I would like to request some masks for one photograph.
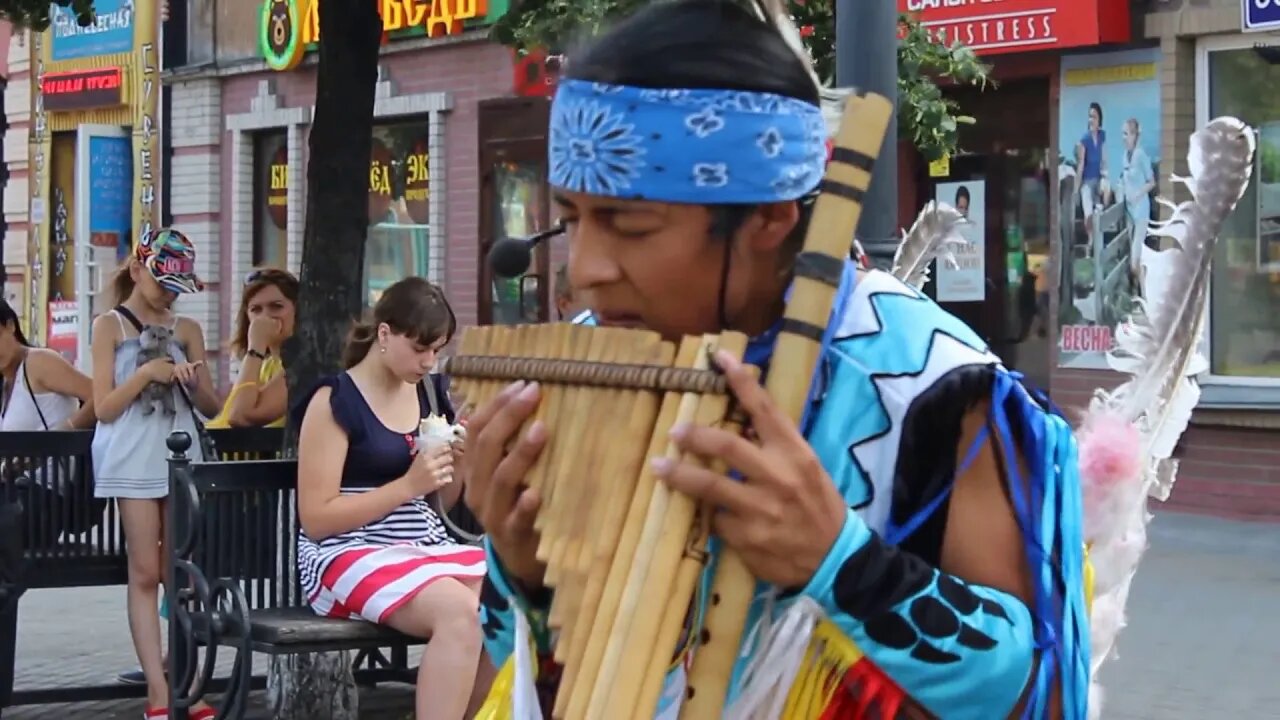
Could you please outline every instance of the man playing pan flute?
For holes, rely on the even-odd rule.
[[[1023,385],[967,326],[888,274],[860,269],[847,264],[823,345],[817,400],[799,429],[779,412],[745,365],[725,356],[717,359],[751,425],[750,439],[709,427],[677,427],[672,434],[685,451],[725,461],[740,481],[686,464],[657,461],[656,471],[668,485],[720,508],[713,523],[716,541],[737,550],[760,583],[750,614],[741,652],[727,699],[726,717],[764,717],[771,680],[787,677],[785,693],[823,687],[820,707],[803,711],[788,697],[787,717],[1084,718],[1089,668],[1085,568],[1075,450],[1068,425]],[[571,281],[592,310],[584,322],[649,328],[670,339],[732,329],[752,337],[745,360],[768,373],[773,343],[827,152],[819,91],[807,66],[775,25],[739,5],[714,0],[654,3],[570,59],[551,112],[549,175],[571,245]],[[488,651],[497,664],[512,663],[516,627],[530,627],[539,684],[555,683],[545,619],[549,602],[532,527],[540,498],[521,481],[546,442],[549,429],[537,422],[520,432],[539,401],[538,387],[516,384],[470,419],[468,501],[486,528],[489,569],[481,607]],[[677,717],[688,653],[672,647],[673,660],[658,717]],[[776,652],[778,635],[798,627],[823,641],[824,652],[803,658]]]

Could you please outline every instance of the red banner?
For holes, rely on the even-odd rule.
[[[949,44],[958,41],[982,55],[1092,46],[1105,43],[1126,42],[1130,39],[1130,5],[1123,0],[898,0],[898,10],[915,16],[942,42]]]

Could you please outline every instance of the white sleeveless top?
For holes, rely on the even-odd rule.
[[[15,376],[14,385],[6,406],[0,416],[0,431],[43,431],[57,428],[79,409],[79,402],[77,398],[53,392],[32,393],[26,379],[26,358],[20,364]],[[40,420],[43,413],[44,421]]]

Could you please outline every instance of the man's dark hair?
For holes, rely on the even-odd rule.
[[[970,192],[966,186],[961,185],[957,188],[955,199],[957,206],[963,198],[967,206],[971,201]]]
[[[819,93],[804,63],[775,28],[758,18],[740,4],[724,0],[686,0],[649,4],[575,52],[571,52],[566,67],[568,79],[656,89],[715,89],[770,93],[820,105]],[[722,238],[729,238],[758,206],[749,204],[712,205],[712,234]],[[809,212],[804,212],[793,237],[802,238]]]
[[[818,91],[801,60],[776,30],[737,3],[724,0],[684,0],[680,2],[653,3],[629,17],[577,52],[570,55],[566,76],[579,80],[658,89],[719,89],[774,93],[818,105]]]

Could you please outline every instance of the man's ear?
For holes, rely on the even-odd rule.
[[[783,202],[763,204],[756,209],[742,228],[743,239],[752,250],[769,254],[776,252],[786,241],[800,220],[799,204],[794,201]]]

